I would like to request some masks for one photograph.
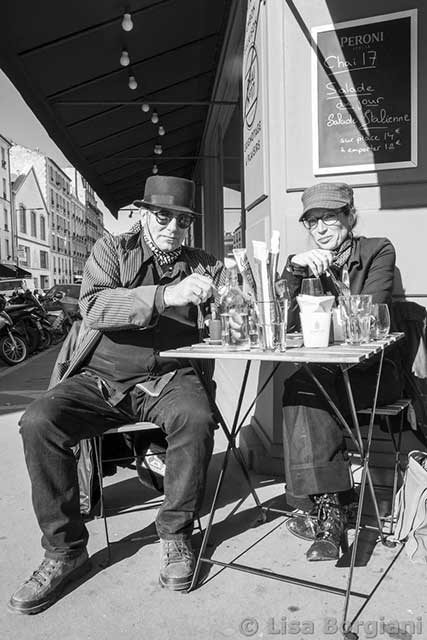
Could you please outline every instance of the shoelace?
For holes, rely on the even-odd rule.
[[[59,561],[51,559],[45,558],[37,569],[33,573],[31,577],[25,582],[29,583],[32,582],[36,582],[39,586],[43,586],[47,582],[59,563]]]
[[[335,510],[339,512],[341,511],[340,505],[336,504],[331,497],[327,494],[323,494],[323,495],[315,499],[317,508],[317,517],[319,521],[325,521],[328,517],[328,510]]]
[[[183,541],[175,540],[165,541],[165,549],[169,563],[179,562],[183,560],[191,561],[192,557],[191,551],[187,545]]]

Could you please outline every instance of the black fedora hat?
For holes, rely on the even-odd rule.
[[[136,200],[132,203],[137,207],[144,207],[148,209],[157,209],[161,208],[182,213],[188,213],[196,215],[202,215],[194,210],[195,183],[191,180],[172,176],[150,176],[146,181],[145,185],[144,196],[142,200]]]

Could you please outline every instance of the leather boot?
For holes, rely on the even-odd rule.
[[[340,506],[337,494],[325,494],[317,498],[318,504],[318,518],[317,531],[314,543],[311,545],[306,554],[308,561],[316,561],[337,560],[339,557],[339,551],[342,543],[347,522],[346,510]]]
[[[299,509],[295,509],[291,516],[286,520],[285,525],[289,532],[295,536],[303,540],[312,541],[315,539],[317,531],[317,509],[315,504],[313,508],[309,512]]]

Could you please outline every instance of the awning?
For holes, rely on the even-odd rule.
[[[0,28],[0,65],[67,158],[82,174],[113,213],[142,195],[144,183],[156,163],[159,173],[192,177],[199,153],[207,115],[212,103],[215,78],[232,0],[133,0],[128,4],[133,26],[131,31],[123,31],[120,3],[110,0],[82,4],[79,0],[69,0],[64,11],[52,0],[36,3],[32,0],[4,3]],[[137,80],[137,89],[130,89],[131,76]],[[131,63],[121,67],[120,58],[126,61],[126,51]],[[155,145],[161,145],[162,154],[155,154]],[[142,104],[149,104],[149,112],[142,111]]]
[[[0,278],[24,278],[31,277],[31,273],[25,270],[20,267],[0,264]]]

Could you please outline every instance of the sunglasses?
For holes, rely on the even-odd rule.
[[[181,229],[188,229],[194,220],[194,216],[184,213],[180,214],[176,214],[164,209],[158,210],[151,210],[156,219],[157,223],[162,226],[166,226],[170,223],[173,218],[176,218],[177,226]]]

